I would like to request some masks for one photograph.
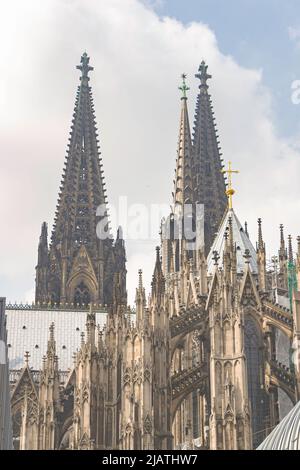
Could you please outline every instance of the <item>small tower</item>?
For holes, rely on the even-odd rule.
[[[43,303],[48,301],[48,287],[49,265],[48,240],[48,230],[46,222],[43,222],[41,229],[41,233],[39,241],[38,250],[38,262],[36,268],[36,303],[39,302]]]
[[[263,240],[262,229],[262,222],[260,218],[258,220],[258,241],[256,247],[258,274],[259,288],[262,292],[266,290],[266,255],[265,244]]]
[[[287,250],[285,245],[284,232],[284,228],[283,224],[280,224],[280,246],[278,254],[279,264],[278,285],[278,287],[287,292],[288,288],[288,259]]]

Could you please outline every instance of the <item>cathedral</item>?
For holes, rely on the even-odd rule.
[[[135,309],[130,309],[127,302],[125,241],[120,226],[114,239],[110,231],[106,192],[90,80],[91,65],[85,52],[79,65],[80,77],[53,227],[49,241],[47,223],[43,221],[38,246],[34,305],[6,304],[13,442],[14,448],[22,450],[69,449],[145,449],[188,449],[231,450],[256,449],[300,398],[300,236],[294,253],[291,235],[286,240],[282,224],[279,230],[279,252],[268,263],[262,221],[258,219],[256,246],[251,242],[246,224],[242,225],[233,207],[233,170],[230,161],[227,168],[223,163],[209,88],[208,66],[202,61],[195,77],[200,81],[192,132],[188,113],[186,76],[182,75],[178,147],[170,213],[162,220],[160,231],[161,243],[156,249],[150,296],[146,298],[142,269],[137,274]]]

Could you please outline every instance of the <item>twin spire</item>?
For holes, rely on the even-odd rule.
[[[187,104],[187,92],[189,88],[186,83],[186,74],[182,74],[181,95],[181,108],[179,138],[176,165],[173,198],[173,212],[183,213],[185,204],[191,204],[196,203],[204,205],[204,226],[205,250],[208,254],[227,207],[232,208],[232,198],[234,191],[232,184],[232,174],[239,172],[232,169],[230,161],[228,169],[224,169],[221,156],[218,137],[210,95],[208,93],[208,80],[212,78],[208,71],[208,67],[203,60],[195,77],[200,80],[199,91],[197,98],[193,137],[191,136]],[[228,180],[227,190],[225,183],[225,173]]]

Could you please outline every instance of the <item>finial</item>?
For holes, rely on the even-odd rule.
[[[54,331],[55,327],[54,322],[52,322],[49,328],[50,334],[50,341],[52,341],[53,343],[54,339]]]
[[[258,247],[259,249],[263,249],[264,245],[263,243],[262,228],[262,223],[261,218],[258,218]]]
[[[29,362],[30,355],[29,351],[26,351],[24,355],[25,366],[28,366]]]
[[[213,252],[213,256],[212,258],[214,262],[215,267],[216,266],[218,265],[218,261],[220,258],[218,252],[219,251],[214,250]]]
[[[182,95],[181,99],[185,99],[186,101],[187,97],[186,92],[190,89],[186,84],[186,75],[184,72],[181,76],[182,80],[182,85],[178,89],[182,91]]]
[[[142,271],[140,268],[138,272],[139,278],[139,289],[142,289],[143,287],[142,272]]]
[[[235,191],[232,187],[232,174],[237,174],[240,172],[237,170],[232,170],[232,164],[230,160],[228,163],[228,169],[222,169],[221,172],[228,175],[228,180],[227,185],[226,194],[228,198],[228,208],[231,209],[232,209],[232,197],[235,193]]]
[[[249,239],[248,227],[248,224],[246,220],[244,225],[245,229],[245,233]]]
[[[93,70],[93,67],[89,65],[89,61],[90,59],[85,51],[81,57],[81,64],[76,66],[76,69],[79,69],[82,73],[81,80],[84,79],[85,79],[89,80],[88,73]]]
[[[207,80],[213,77],[211,75],[207,73],[207,69],[208,67],[205,63],[203,59],[198,70],[199,73],[195,74],[195,77],[200,79],[200,83],[201,81],[199,88],[202,86],[208,87],[207,86]]]
[[[283,224],[280,224],[280,243],[281,247],[284,247],[285,243],[284,239],[284,235],[283,231],[284,227]]]
[[[158,245],[156,248],[156,262],[159,263],[160,263],[160,248]]]
[[[243,256],[245,259],[245,263],[248,264],[250,263],[251,256],[250,251],[249,249],[245,249],[244,255]]]
[[[290,235],[288,235],[288,254],[289,262],[292,263],[293,263],[293,257],[292,240],[292,236]]]

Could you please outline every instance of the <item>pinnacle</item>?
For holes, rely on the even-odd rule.
[[[292,236],[290,235],[288,235],[288,254],[289,262],[292,263],[293,263],[293,255],[292,240]]]

